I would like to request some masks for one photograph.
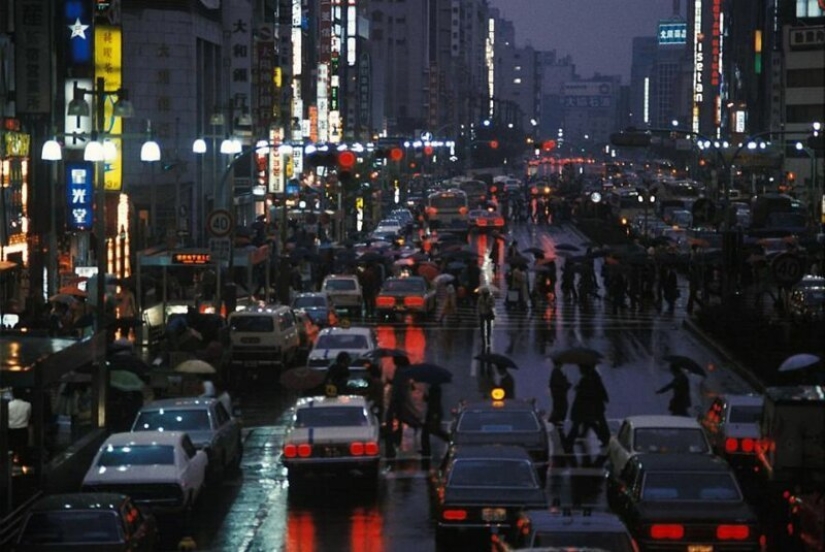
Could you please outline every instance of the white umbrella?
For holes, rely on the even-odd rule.
[[[786,372],[800,370],[814,366],[823,360],[818,356],[811,354],[803,353],[790,356],[782,362],[779,368],[779,372]]]

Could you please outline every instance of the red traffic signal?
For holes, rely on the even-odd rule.
[[[557,144],[556,141],[551,139],[552,140],[547,140],[542,143],[542,150],[545,151],[551,151],[555,148]]]
[[[344,170],[350,170],[355,166],[357,159],[356,155],[351,151],[346,150],[339,153],[337,157],[337,161],[340,168]]]
[[[498,141],[494,139],[489,142],[489,145],[491,149],[498,149],[499,145],[499,143]]]
[[[393,147],[389,152],[389,158],[393,161],[397,162],[402,160],[404,156],[404,153],[402,149],[398,147]]]

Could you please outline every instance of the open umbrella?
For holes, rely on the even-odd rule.
[[[416,271],[417,275],[421,276],[431,281],[439,274],[439,270],[437,265],[429,262],[425,262],[420,264]]]
[[[509,257],[505,261],[506,263],[512,265],[524,265],[528,264],[529,260],[525,257],[520,255],[514,255]]]
[[[191,359],[182,362],[174,368],[174,371],[179,373],[198,374],[215,374],[216,370],[212,365],[205,361],[197,359]]]
[[[499,288],[491,284],[482,284],[474,291],[478,293],[479,293],[483,291],[484,289],[488,289],[492,294],[499,294],[500,292]]]
[[[490,363],[502,368],[509,368],[518,369],[518,366],[511,358],[501,354],[492,352],[486,352],[473,357],[478,361]]]
[[[821,362],[822,360],[820,356],[804,353],[793,355],[784,360],[779,367],[779,372],[786,372],[800,370],[812,367]]]
[[[705,370],[695,361],[689,357],[678,355],[670,355],[664,357],[663,360],[677,367],[700,376],[706,376]]]
[[[325,371],[316,370],[306,367],[296,367],[282,373],[279,379],[280,383],[286,388],[296,391],[303,391],[320,386],[324,381],[326,377]]]
[[[449,270],[463,270],[467,265],[463,262],[454,261],[449,263],[448,263],[446,267]]]
[[[445,273],[440,274],[433,279],[433,284],[445,284],[455,280],[455,276],[451,274]]]
[[[70,305],[78,301],[77,300],[76,297],[68,294],[63,294],[59,293],[49,297],[49,302],[58,303],[62,303]]]
[[[558,352],[551,355],[553,361],[560,364],[573,364],[594,365],[599,363],[603,358],[602,353],[593,349],[582,347],[573,347]]]
[[[523,254],[542,255],[544,255],[544,250],[540,248],[536,247],[531,247],[522,251]]]
[[[141,391],[146,384],[133,372],[125,370],[113,370],[109,372],[109,385],[114,388],[126,392],[137,391]]]
[[[368,251],[358,256],[358,262],[370,263],[375,262],[382,262],[386,260],[385,256],[377,252],[373,251]]]
[[[72,297],[84,298],[88,296],[87,292],[83,290],[76,286],[64,286],[58,289],[58,294],[64,294],[74,296]]]
[[[394,264],[396,266],[408,266],[410,267],[415,265],[416,264],[414,260],[410,258],[403,258],[395,261]]]
[[[388,358],[409,358],[407,351],[391,348],[378,347],[361,355],[361,357],[371,359]]]
[[[555,250],[560,251],[564,251],[575,252],[580,251],[578,247],[571,244],[565,243],[555,244]]]
[[[449,370],[438,365],[427,363],[419,363],[417,364],[412,364],[404,368],[404,376],[408,377],[413,380],[421,383],[436,384],[451,383],[453,376]]]

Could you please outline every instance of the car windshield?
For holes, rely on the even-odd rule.
[[[339,291],[351,291],[356,290],[356,285],[355,281],[348,279],[331,279],[327,280],[324,287],[328,290]]]
[[[736,424],[757,424],[761,421],[763,408],[760,406],[755,405],[751,406],[741,405],[743,406],[732,406],[729,415],[729,423]]]
[[[299,308],[326,307],[326,301],[324,297],[318,296],[307,296],[305,297],[299,297],[294,300],[294,307]]]
[[[544,531],[536,533],[530,547],[557,547],[563,550],[573,546],[577,550],[581,548],[591,548],[613,552],[633,552],[633,548],[628,536],[622,533],[614,532],[601,532],[597,529],[589,527],[580,531]]]
[[[196,409],[185,409],[164,410],[164,409],[140,412],[136,421],[133,427],[133,431],[147,431],[151,430],[166,431],[179,431],[210,430],[210,421],[208,411],[204,408]]]
[[[462,414],[456,427],[456,431],[460,433],[476,432],[480,433],[497,432],[534,432],[540,430],[535,414],[528,411],[516,411],[496,410],[494,411],[468,411]]]
[[[247,332],[270,332],[274,331],[274,319],[270,316],[258,316],[245,315],[231,318],[230,329],[234,331]]]
[[[174,448],[170,445],[153,445],[126,445],[114,446],[110,445],[104,448],[98,460],[97,465],[101,467],[107,467],[133,465],[170,465],[174,464]]]
[[[383,291],[396,292],[409,292],[422,293],[426,291],[426,285],[423,279],[413,278],[404,278],[400,279],[386,280],[383,286]]]
[[[446,485],[456,487],[492,487],[525,488],[538,487],[534,474],[535,470],[529,461],[514,459],[459,459],[454,462]]]
[[[295,427],[300,428],[322,428],[333,427],[364,426],[368,426],[368,420],[364,409],[360,407],[322,407],[314,406],[311,408],[301,408],[297,410],[295,423]]]
[[[29,518],[21,534],[20,543],[27,545],[48,544],[110,543],[122,541],[119,529],[120,522],[114,511],[90,511],[74,510],[72,511],[42,512],[33,513]]]
[[[742,497],[731,474],[714,472],[659,472],[647,474],[644,479],[642,491],[642,499],[649,501],[741,501]]]
[[[315,347],[317,349],[368,349],[368,344],[367,339],[364,335],[356,334],[325,334],[318,337]]]
[[[672,453],[677,452],[706,453],[709,449],[706,441],[700,428],[639,428],[634,431],[634,440],[633,451],[638,452],[652,452],[656,453],[667,452]]]

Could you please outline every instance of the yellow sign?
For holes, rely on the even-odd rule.
[[[95,77],[104,79],[105,92],[114,92],[120,89],[122,85],[122,35],[120,27],[95,24]],[[104,191],[120,191],[122,187],[122,141],[120,137],[122,130],[122,118],[114,116],[114,103],[119,99],[116,94],[102,94],[98,91],[98,95],[96,99],[104,101],[104,120],[96,122],[98,128],[103,128],[105,140],[109,140],[115,145],[117,152],[116,159],[105,162]]]

